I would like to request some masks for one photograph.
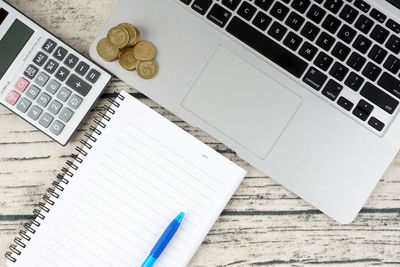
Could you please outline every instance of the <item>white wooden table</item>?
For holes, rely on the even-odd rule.
[[[60,146],[4,108],[0,106],[0,254],[3,255],[25,221],[32,217],[31,212],[53,180],[73,152],[93,118],[108,96],[113,96],[113,92],[123,89],[129,92],[166,117],[230,159],[247,169],[249,173],[194,257],[190,266],[305,266],[339,265],[360,266],[379,265],[400,266],[400,157],[396,158],[357,218],[351,225],[339,225],[265,175],[250,166],[240,159],[230,150],[198,129],[191,127],[115,77],[108,89],[67,147]],[[86,55],[90,44],[117,4],[118,0],[9,0],[12,4]],[[3,256],[0,265],[5,266]]]

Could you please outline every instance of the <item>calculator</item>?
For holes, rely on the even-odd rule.
[[[66,145],[69,140],[111,79],[111,75],[68,45],[47,31],[18,10],[2,0],[0,0],[0,103],[15,113],[62,145]]]

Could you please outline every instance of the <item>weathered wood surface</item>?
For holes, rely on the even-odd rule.
[[[222,214],[189,266],[254,266],[277,265],[281,266],[330,265],[368,266],[373,265],[400,266],[400,157],[396,158],[354,223],[347,225],[339,225],[291,193],[268,177],[246,164],[227,148],[198,129],[191,127],[119,80],[115,78],[98,104],[67,147],[61,147],[2,107],[0,107],[0,254],[3,255],[9,245],[26,220],[30,218],[33,208],[71,154],[94,116],[107,96],[122,89],[129,91],[148,105],[198,138],[248,170],[248,175]],[[91,42],[116,5],[118,0],[11,0],[10,2],[86,55]],[[4,266],[3,258],[0,266]]]

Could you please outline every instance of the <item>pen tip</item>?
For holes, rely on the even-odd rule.
[[[180,223],[181,223],[185,215],[185,213],[184,212],[180,212],[178,216],[177,215],[176,220]]]

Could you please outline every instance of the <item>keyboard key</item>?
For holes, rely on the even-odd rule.
[[[384,64],[384,68],[385,68],[394,74],[398,74],[397,73],[400,69],[400,60],[396,57],[392,55],[390,55],[387,59]]]
[[[341,12],[340,11],[339,17],[346,21],[347,23],[352,24],[355,20],[359,13],[359,11],[358,11],[349,5],[346,5]]]
[[[399,32],[400,34],[400,24],[396,22],[391,19],[389,19],[386,24],[387,27],[393,31],[398,34]]]
[[[220,27],[224,27],[230,18],[232,14],[224,8],[221,6],[217,4],[215,4],[210,11],[207,16],[208,19],[213,22]]]
[[[368,62],[368,63],[364,69],[362,73],[363,75],[372,81],[375,81],[378,77],[382,70],[377,66],[374,64],[370,62]]]
[[[53,55],[57,60],[62,61],[65,57],[67,54],[68,53],[66,49],[62,47],[58,47],[55,51]]]
[[[324,5],[325,8],[335,14],[338,13],[338,12],[344,3],[343,0],[327,0]]]
[[[253,24],[257,27],[263,31],[265,31],[271,22],[272,20],[273,19],[264,13],[260,11],[259,11],[254,20],[253,19]]]
[[[371,36],[372,40],[373,39],[379,43],[383,44],[387,38],[390,32],[381,26],[380,25],[376,25],[370,36]]]
[[[58,89],[59,89],[60,85],[61,84],[54,80],[51,80],[48,84],[45,89],[50,93],[53,94],[55,94]]]
[[[50,127],[50,129],[49,127],[51,133],[53,133],[53,134],[58,136],[62,131],[64,129],[65,125],[57,120],[55,121],[54,121],[52,125]]]
[[[272,8],[270,12],[271,15],[281,21],[285,18],[289,11],[289,8],[278,1],[277,1]]]
[[[348,58],[347,65],[350,66],[352,68],[357,71],[360,71],[366,62],[366,59],[362,56],[356,52],[353,52],[349,59]]]
[[[239,5],[241,1],[242,0],[222,0],[222,5],[223,5],[233,11],[236,10],[236,9]],[[267,2],[269,1],[264,1]]]
[[[320,30],[319,27],[318,27],[313,24],[309,22],[307,22],[301,31],[300,34],[311,41],[315,41],[314,40],[318,34]]]
[[[86,96],[92,87],[92,86],[87,83],[74,74],[72,74],[66,82],[67,85],[74,90],[83,96]]]
[[[268,34],[279,41],[282,40],[283,36],[286,34],[287,30],[288,29],[279,23],[275,21],[272,25],[268,31]]]
[[[64,81],[66,79],[70,72],[68,71],[70,70],[68,70],[62,66],[58,69],[58,70],[56,74],[55,73],[55,77],[61,81]]]
[[[365,54],[368,50],[372,44],[372,41],[368,39],[362,35],[358,35],[358,36],[354,42],[353,45],[353,47],[362,53]]]
[[[333,56],[342,61],[344,61],[350,53],[351,49],[342,43],[341,42],[337,42],[331,53],[332,53]]]
[[[301,37],[300,37],[294,33],[293,32],[289,32],[289,33],[286,37],[283,42],[283,44],[289,48],[294,51],[296,51],[302,42],[303,41]]]
[[[72,108],[76,110],[81,104],[83,100],[83,99],[79,97],[80,96],[74,94],[69,100],[68,103],[68,105]]]
[[[293,8],[302,14],[305,12],[311,3],[311,1],[309,0],[294,0],[291,5],[292,9]]]
[[[338,100],[337,102],[339,106],[340,106],[346,110],[349,111],[353,108],[354,104],[350,101],[344,97],[342,95]]]
[[[49,80],[49,76],[42,72],[41,71],[35,79],[35,83],[41,87],[44,87],[48,80]]]
[[[248,45],[252,48],[290,73],[296,77],[300,78],[306,70],[308,66],[306,62],[283,47],[246,23],[240,19],[235,16],[227,26],[227,31],[240,40]]]
[[[348,26],[349,25],[343,25],[339,32],[337,36],[342,40],[348,44],[350,44],[356,35],[356,31]]]
[[[378,131],[382,131],[382,130],[385,126],[385,124],[374,117],[371,117],[369,121],[368,120],[368,124]]]
[[[56,100],[53,100],[50,104],[48,108],[48,109],[53,115],[57,115],[62,107],[62,104]]]
[[[314,89],[318,91],[320,90],[326,81],[327,79],[327,75],[324,74],[318,70],[313,67],[310,67],[303,79],[303,82],[310,86]]]
[[[392,35],[389,39],[385,46],[387,48],[394,53],[397,54],[400,52],[400,38],[394,35]]]
[[[325,0],[312,0],[317,3],[322,4],[322,2]]]
[[[354,5],[356,7],[362,11],[366,13],[368,12],[371,7],[371,6],[364,1],[362,0],[355,0]]]
[[[15,82],[14,88],[21,92],[24,92],[30,83],[25,79],[23,78],[19,78],[16,83]]]
[[[66,123],[70,120],[74,113],[73,111],[66,107],[64,107],[59,116],[60,119]]]
[[[369,51],[368,57],[373,60],[379,64],[382,63],[386,56],[387,56],[388,52],[384,49],[377,45],[374,45],[370,52]]]
[[[14,105],[15,105],[20,98],[21,96],[20,94],[13,90],[11,90],[7,95],[5,99],[9,104]]]
[[[396,97],[400,99],[400,81],[396,78],[389,74],[385,72],[379,80],[378,83],[379,87],[380,86],[390,93]]]
[[[240,16],[246,20],[248,20],[249,21],[254,15],[257,9],[249,3],[244,1],[240,7],[237,12],[239,16]]]
[[[291,12],[286,21],[285,24],[291,28],[296,31],[298,31],[303,24],[305,20],[303,17],[294,12]]]
[[[57,62],[52,59],[50,59],[46,65],[44,69],[49,73],[52,74],[54,73],[59,65]]]
[[[349,70],[348,68],[338,62],[335,62],[332,68],[329,73],[332,76],[339,81],[343,81],[343,80],[347,74]]]
[[[195,0],[192,6],[192,9],[196,11],[202,15],[204,15],[210,7],[212,5],[213,1],[211,0]]]
[[[32,103],[32,102],[25,98],[21,98],[16,107],[17,107],[17,109],[21,111],[23,113],[24,113],[28,110]]]
[[[255,5],[261,8],[265,11],[269,11],[268,10],[271,6],[274,0],[256,0],[255,3]]]
[[[315,56],[318,51],[318,49],[314,46],[308,42],[305,42],[302,46],[299,51],[299,55],[301,56],[309,61],[311,61]]]
[[[38,68],[33,65],[29,65],[24,72],[24,74],[27,78],[32,79],[35,77],[39,70]]]
[[[36,121],[39,117],[42,114],[43,110],[37,106],[33,105],[35,106],[32,106],[28,113],[28,117],[29,117],[34,120]]]
[[[358,108],[362,110],[367,114],[370,115],[372,112],[374,108],[375,107],[364,100],[362,98],[357,105],[357,109]]]
[[[79,75],[84,76],[87,72],[89,69],[89,65],[84,62],[81,61],[78,65],[75,70]]]
[[[323,88],[322,94],[331,100],[334,101],[336,100],[343,88],[344,87],[333,80],[329,80],[327,84],[324,89]]]
[[[30,85],[28,89],[25,94],[26,94],[26,96],[32,100],[35,100],[39,94],[41,90],[37,87],[34,85]]]
[[[51,97],[47,94],[43,92],[44,93],[41,93],[37,100],[37,102],[41,107],[45,108],[47,106],[51,99]]]
[[[61,88],[61,91],[60,89],[57,95],[57,98],[63,102],[64,102],[68,99],[72,92],[68,89],[66,87],[62,87],[64,88]]]
[[[374,22],[370,19],[364,15],[361,15],[357,21],[356,20],[355,26],[356,28],[366,34],[370,31],[374,24]]]
[[[332,63],[333,63],[333,58],[332,58],[323,52],[320,52],[315,61],[314,62],[315,65],[321,69],[325,71],[327,71]]]
[[[77,63],[78,63],[79,59],[75,55],[71,54],[70,53],[64,62],[65,65],[71,68],[74,68]]]
[[[335,42],[335,38],[334,38],[325,32],[322,32],[320,36],[318,38],[316,42],[317,45],[323,49],[327,51],[329,51],[331,47],[332,47]]]
[[[386,19],[388,17],[376,9],[375,8],[371,10],[370,15],[373,18],[379,22],[384,23],[384,22]]]
[[[399,104],[399,102],[372,84],[368,82],[364,85],[364,86],[360,92],[361,95],[382,109],[390,114],[394,114],[393,113]]]
[[[360,120],[365,121],[366,121],[369,115],[370,114],[365,113],[365,111],[363,111],[363,110],[356,107],[353,111],[352,114],[359,118]]]
[[[307,17],[316,23],[319,24],[322,20],[326,13],[326,11],[322,9],[318,6],[314,4],[313,4],[309,11],[308,10]]]
[[[345,81],[345,85],[352,89],[352,90],[357,91],[359,90],[364,82],[364,79],[357,74],[353,72],[351,72]]]
[[[52,40],[51,39],[47,39],[47,40],[44,44],[42,48],[45,51],[49,53],[52,53],[55,48],[57,44]]]
[[[187,5],[189,5],[190,4],[192,0],[180,0],[181,2]]]
[[[47,113],[44,113],[40,120],[39,119],[39,124],[46,128],[48,128],[52,121],[53,121],[54,117]]]
[[[323,23],[322,22],[322,27],[328,31],[333,34],[337,31],[341,24],[341,21],[330,14],[325,18],[325,19]]]
[[[39,66],[42,66],[45,62],[47,60],[48,56],[41,52],[38,52],[38,53],[33,60],[33,62]]]

